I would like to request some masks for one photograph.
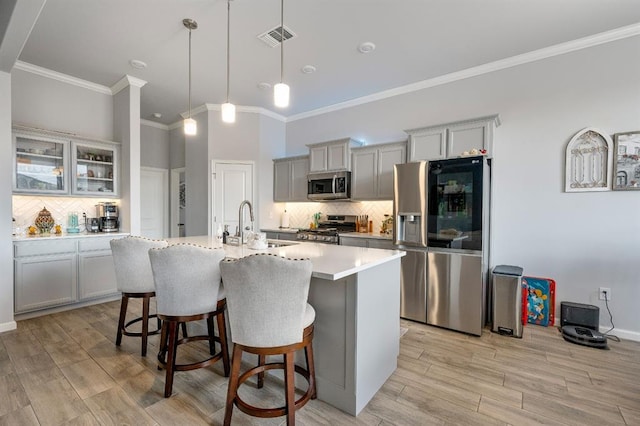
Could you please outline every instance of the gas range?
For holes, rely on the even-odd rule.
[[[326,221],[318,223],[318,228],[314,229],[302,229],[297,232],[297,240],[339,245],[339,232],[354,232],[356,227],[355,216],[341,215],[328,215]]]

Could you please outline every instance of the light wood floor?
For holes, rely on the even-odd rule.
[[[299,425],[484,425],[497,424],[640,425],[640,342],[609,342],[610,350],[593,349],[564,342],[556,329],[527,325],[523,339],[505,337],[486,332],[479,338],[423,325],[402,321],[408,331],[402,338],[398,369],[356,419],[319,401],[310,401],[296,416]],[[193,425],[222,423],[227,384],[219,366],[176,374],[173,397],[163,398],[164,372],[156,369],[157,336],[152,337],[147,358],[139,357],[139,339],[125,336],[121,348],[115,348],[114,340],[119,301],[17,322],[18,330],[0,334],[0,425],[105,425],[118,424],[141,425]],[[280,400],[280,384],[274,379],[268,379],[262,392],[246,385],[243,395],[250,402],[274,403]],[[285,418],[256,420],[234,409],[233,424],[282,425]]]

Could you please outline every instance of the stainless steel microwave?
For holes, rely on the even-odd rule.
[[[308,199],[317,201],[332,200],[347,200],[350,198],[351,182],[351,172],[347,171],[339,171],[337,172],[316,173],[308,175]]]

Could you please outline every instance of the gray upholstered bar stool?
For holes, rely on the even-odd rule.
[[[146,357],[148,335],[158,334],[161,326],[159,319],[157,329],[149,331],[149,318],[156,318],[155,314],[149,316],[150,304],[150,299],[155,296],[155,287],[148,255],[148,249],[165,247],[169,244],[165,241],[154,240],[132,236],[111,240],[110,242],[115,269],[118,292],[122,293],[121,305],[116,340],[116,346],[120,346],[123,335],[141,337],[141,355]],[[126,322],[128,303],[130,298],[142,298],[143,315]],[[135,332],[128,330],[131,325],[141,321],[141,332]]]
[[[225,315],[226,301],[221,282],[219,263],[226,256],[222,249],[212,249],[189,244],[179,244],[160,249],[149,250],[149,256],[155,284],[158,316],[163,322],[158,356],[159,368],[166,368],[164,397],[171,397],[174,371],[186,371],[206,367],[222,359],[225,378],[229,375],[230,366],[226,335],[226,324]],[[210,357],[198,362],[183,364],[176,364],[177,350],[179,345],[199,340],[208,340]],[[207,334],[178,338],[178,324],[206,319]],[[215,336],[213,318],[217,318],[218,336]],[[216,341],[220,346],[220,351],[216,353],[215,348]]]
[[[258,417],[268,417],[287,416],[287,425],[295,425],[295,411],[316,397],[315,375],[312,344],[315,315],[313,307],[307,303],[312,267],[310,260],[289,259],[269,254],[258,254],[235,260],[227,259],[219,263],[227,297],[231,337],[234,344],[231,376],[228,388],[224,425],[230,425],[234,405],[247,414]],[[238,394],[238,387],[250,377],[257,374],[258,388],[263,386],[264,372],[273,369],[283,369],[285,381],[285,406],[274,408],[258,408],[243,401]],[[258,366],[250,369],[239,375],[243,351],[258,355]],[[295,401],[294,386],[294,372],[299,374],[307,380],[308,388],[299,399]],[[294,364],[294,354],[304,348],[306,360],[306,369]],[[284,355],[284,362],[264,362],[268,355]]]

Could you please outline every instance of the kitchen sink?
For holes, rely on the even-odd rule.
[[[296,242],[288,242],[277,240],[267,240],[267,247],[270,248],[276,248],[289,246],[299,244]]]

